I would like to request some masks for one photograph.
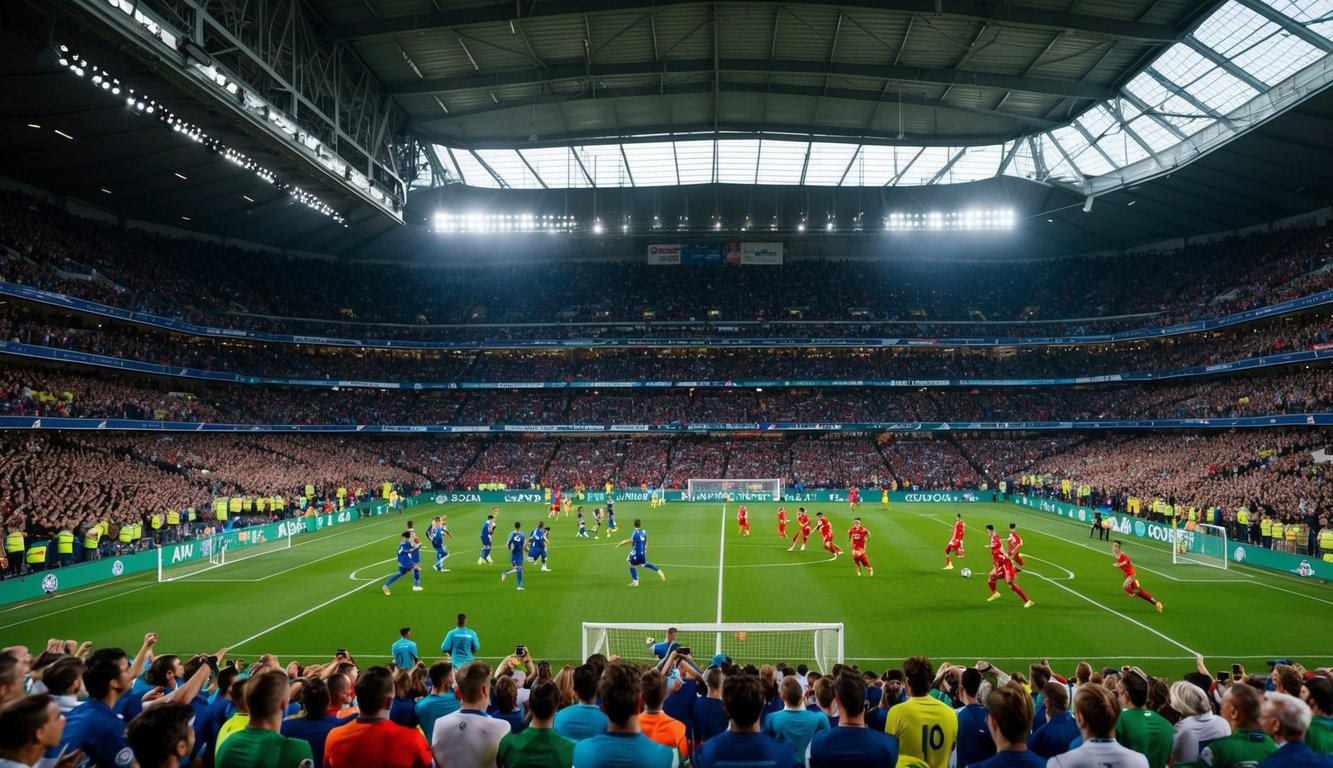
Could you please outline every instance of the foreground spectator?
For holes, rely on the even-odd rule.
[[[157,639],[156,633],[148,633],[134,663],[130,662],[128,655],[121,648],[107,648],[96,651],[87,659],[83,676],[83,686],[89,697],[88,701],[74,708],[67,716],[62,746],[82,751],[91,764],[106,767],[124,768],[133,764],[134,756],[128,745],[126,737],[126,723],[115,714],[113,709],[118,701],[130,688],[134,679],[142,668],[144,659]]]
[[[251,715],[246,728],[234,734],[217,749],[215,765],[219,768],[295,768],[313,759],[310,743],[302,739],[285,737],[280,733],[283,719],[290,697],[290,685],[285,672],[269,671],[250,679],[245,688],[246,705]]]
[[[1052,758],[1047,762],[1047,768],[1148,768],[1148,762],[1145,756],[1120,744],[1114,739],[1116,723],[1121,710],[1115,696],[1106,688],[1096,684],[1083,684],[1077,690],[1074,697],[1075,716],[1084,742],[1070,751]]]
[[[61,743],[65,720],[56,701],[49,695],[39,694],[26,697],[9,703],[0,712],[0,765],[4,768],[15,768],[36,765],[46,751],[55,747]],[[57,765],[61,768],[73,768],[83,756],[77,750],[65,755]]]
[[[334,729],[329,733],[325,745],[324,767],[329,768],[360,768],[373,765],[379,768],[431,768],[431,753],[425,739],[417,729],[404,727],[390,721],[388,717],[394,693],[392,674],[387,667],[376,666],[366,670],[357,677],[355,690],[360,712],[356,720]]]
[[[483,768],[494,765],[500,740],[511,731],[508,721],[488,716],[486,710],[490,696],[491,667],[483,662],[473,661],[462,668],[458,678],[458,686],[462,709],[436,720],[430,744],[437,768]],[[460,627],[463,620],[460,615]]]
[[[759,680],[748,673],[729,676],[723,687],[723,706],[730,720],[729,730],[703,743],[692,758],[693,768],[709,768],[713,766],[750,766],[754,768],[787,768],[793,764],[794,756],[789,747],[760,732],[759,718],[764,708],[764,700]],[[799,686],[792,677],[783,682],[793,683],[799,698]]]
[[[1176,723],[1172,753],[1173,765],[1182,765],[1198,760],[1201,746],[1230,735],[1231,728],[1225,719],[1214,715],[1211,705],[1204,690],[1190,682],[1182,680],[1172,684],[1170,688],[1170,707],[1183,717]]]
[[[988,695],[986,703],[988,729],[996,746],[996,754],[987,760],[975,764],[976,768],[1044,768],[1046,763],[1044,758],[1028,749],[1027,741],[1033,718],[1033,701],[1026,691],[1013,683],[996,688]]]
[[[833,685],[838,709],[838,725],[830,730],[817,734],[811,741],[805,756],[805,765],[809,768],[862,768],[867,765],[896,765],[899,755],[897,738],[866,729],[864,719],[866,686],[863,678],[854,672],[844,671]]]
[[[1308,677],[1304,682],[1301,698],[1311,708],[1312,714],[1311,726],[1306,735],[1306,743],[1317,752],[1324,755],[1333,754],[1333,679],[1326,677]]]
[[[582,740],[575,747],[573,763],[581,768],[617,768],[621,766],[635,766],[639,768],[674,768],[682,763],[677,750],[651,741],[640,732],[639,719],[643,703],[640,672],[638,668],[624,661],[615,660],[608,663],[597,686],[602,708],[609,720],[608,732]]]
[[[1148,759],[1150,768],[1165,768],[1170,758],[1174,736],[1174,730],[1170,723],[1151,709],[1146,708],[1150,683],[1145,673],[1136,666],[1124,666],[1119,683],[1119,693],[1122,710],[1116,725],[1116,738],[1121,744],[1145,755]]]
[[[327,682],[317,677],[312,677],[303,682],[300,692],[301,711],[283,720],[281,726],[282,735],[304,740],[309,744],[315,766],[324,765],[324,751],[328,734],[335,728],[351,721],[354,717],[340,718],[328,712],[330,700]]]
[[[517,733],[512,733],[502,738],[498,749],[498,762],[506,768],[568,768],[572,765],[575,742],[557,733],[553,727],[554,716],[559,705],[560,693],[556,685],[550,680],[539,680],[532,686],[527,705],[533,719],[528,727]]]
[[[574,669],[572,676],[573,687],[577,698],[576,703],[561,710],[555,717],[554,726],[557,733],[576,742],[607,732],[609,724],[607,716],[595,703],[597,694],[598,678],[596,671],[591,665],[584,664]]]
[[[1028,740],[1028,748],[1045,760],[1065,752],[1080,736],[1079,729],[1069,710],[1069,689],[1065,684],[1051,680],[1042,687],[1042,699],[1046,713],[1046,721],[1032,733]]]
[[[795,676],[784,677],[780,689],[784,708],[765,717],[763,723],[763,733],[776,740],[789,746],[798,762],[803,760],[808,746],[815,735],[830,729],[829,719],[824,713],[806,710],[802,687]],[[726,708],[725,693],[722,705]],[[734,714],[732,720],[734,727]]]
[[[431,683],[431,692],[416,703],[416,714],[423,734],[433,734],[435,722],[440,718],[458,711],[462,707],[453,692],[454,680],[454,667],[452,663],[440,661],[432,665],[427,674]]]
[[[945,768],[956,741],[958,722],[956,715],[949,705],[930,695],[934,668],[925,656],[915,656],[906,659],[903,666],[909,695],[909,699],[889,710],[885,733],[896,736],[901,754],[921,760],[931,768]]]
[[[961,699],[964,705],[957,713],[957,765],[964,767],[985,760],[995,754],[995,743],[991,737],[987,723],[986,707],[978,701],[978,696],[983,680],[982,674],[978,669],[970,667],[963,670],[960,679]]]
[[[1222,698],[1221,713],[1231,727],[1231,735],[1214,741],[1202,749],[1200,761],[1205,765],[1215,768],[1233,768],[1256,765],[1276,751],[1278,745],[1261,729],[1260,718],[1263,699],[1259,690],[1245,684],[1233,684]]]
[[[1269,692],[1262,706],[1260,722],[1265,732],[1280,745],[1276,751],[1260,763],[1260,768],[1333,768],[1333,758],[1317,754],[1305,742],[1305,737],[1310,725],[1312,715],[1309,706],[1296,697],[1285,693]]]
[[[190,726],[195,715],[194,710],[187,705],[169,702],[148,709],[130,723],[128,730],[128,741],[140,768],[176,768],[181,765],[189,764],[189,756],[193,753],[195,745],[195,729]]]

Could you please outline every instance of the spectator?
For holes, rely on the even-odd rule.
[[[383,768],[428,768],[432,765],[430,749],[420,731],[393,723],[388,716],[394,693],[392,673],[388,668],[377,666],[366,670],[358,676],[355,687],[360,712],[356,719],[329,732],[325,745],[324,768],[358,768],[371,765]]]
[[[128,724],[128,741],[139,768],[173,768],[189,764],[189,757],[195,750],[195,728],[191,728],[191,721],[195,716],[194,710],[189,706],[179,703],[166,703],[149,708]]]
[[[864,722],[865,698],[865,683],[860,675],[850,671],[843,671],[838,677],[834,687],[838,711],[838,726],[813,736],[806,751],[805,764],[808,768],[861,768],[866,765],[894,766],[899,759],[898,741],[895,737],[868,730]]]
[[[440,661],[432,665],[428,674],[431,685],[430,693],[416,703],[416,714],[423,733],[434,733],[434,725],[437,719],[458,711],[461,706],[453,691],[454,681],[454,666],[449,662]]]
[[[1306,743],[1317,752],[1324,755],[1333,754],[1333,679],[1328,676],[1309,676],[1304,681],[1302,699],[1311,708],[1312,714],[1311,726],[1306,735]]]
[[[126,724],[112,711],[117,702],[130,688],[157,638],[156,633],[148,633],[133,663],[121,648],[103,648],[92,653],[87,659],[83,676],[83,687],[89,697],[88,701],[76,707],[67,715],[62,748],[80,750],[91,763],[106,768],[122,768],[133,763],[134,757],[126,738]]]
[[[30,651],[24,646],[11,646],[0,653],[0,706],[19,699],[24,695],[23,687],[33,661]]]
[[[957,716],[947,704],[930,695],[933,673],[931,662],[924,655],[906,658],[903,665],[909,696],[907,701],[890,709],[885,732],[896,737],[901,754],[922,760],[931,768],[945,768],[956,741],[958,722]]]
[[[978,694],[983,681],[982,673],[972,666],[962,670],[960,681],[960,696],[964,706],[957,711],[957,745],[956,764],[963,767],[984,761],[995,754],[995,744],[988,729],[986,707],[978,702]]]
[[[1148,762],[1145,756],[1120,744],[1114,739],[1116,722],[1120,713],[1120,706],[1114,694],[1100,685],[1091,683],[1079,686],[1074,696],[1075,717],[1084,743],[1066,752],[1052,757],[1047,763],[1047,768],[1147,768]]]
[[[216,768],[298,768],[305,761],[312,760],[311,745],[303,739],[285,737],[280,734],[284,714],[289,703],[290,687],[286,674],[279,671],[270,671],[251,678],[247,683],[245,693],[247,706],[250,716],[246,728],[227,739],[216,751]]]
[[[1224,694],[1221,705],[1221,716],[1226,719],[1231,729],[1231,735],[1214,741],[1202,748],[1199,761],[1212,768],[1233,768],[1257,765],[1277,750],[1277,744],[1263,731],[1260,720],[1263,697],[1258,690],[1244,683],[1233,683]]]
[[[486,710],[491,690],[490,682],[491,668],[483,662],[473,661],[462,668],[457,680],[461,705],[461,710],[437,719],[430,742],[437,768],[483,768],[494,766],[500,740],[512,730],[507,721],[487,716]],[[459,623],[461,628],[465,617],[460,614]]]
[[[15,768],[36,765],[46,751],[55,748],[61,743],[65,722],[59,706],[50,695],[36,694],[13,701],[0,708],[0,766]],[[76,751],[65,755],[59,763],[60,768],[72,768],[83,755]]]
[[[1034,731],[1028,739],[1027,746],[1035,754],[1045,760],[1068,751],[1073,742],[1078,739],[1080,735],[1078,726],[1069,711],[1069,689],[1065,684],[1049,679],[1043,688],[1043,704],[1046,710],[1046,718],[1044,723]]]
[[[788,745],[796,761],[801,763],[804,759],[807,747],[815,735],[830,729],[829,719],[824,713],[807,710],[804,703],[804,696],[800,684],[795,676],[788,676],[783,679],[781,686],[781,696],[785,707],[764,717],[762,732],[777,741]]]
[[[524,729],[524,712],[518,701],[518,687],[513,677],[505,675],[501,675],[495,679],[491,693],[491,706],[488,711],[489,716],[508,722],[510,729],[509,733],[518,733]]]
[[[611,660],[607,665],[598,684],[598,693],[609,722],[607,733],[586,738],[576,744],[573,763],[581,768],[609,768],[632,765],[642,768],[674,768],[682,763],[678,751],[647,739],[640,731],[639,718],[643,703],[640,671],[625,661]]]
[[[1033,719],[1033,701],[1024,689],[1013,682],[993,689],[987,698],[986,704],[988,729],[996,746],[996,755],[974,765],[978,768],[1044,768],[1046,760],[1028,749],[1027,742]]]
[[[739,674],[728,677],[723,687],[723,705],[730,721],[728,730],[701,745],[691,760],[695,768],[708,768],[715,766],[745,765],[757,768],[788,768],[793,765],[794,756],[791,748],[762,733],[759,720],[764,708],[764,700],[759,680],[749,674]],[[800,701],[799,684],[791,677],[783,681],[793,685]]]
[[[554,728],[559,734],[576,742],[608,732],[609,722],[607,716],[595,702],[597,696],[598,678],[596,670],[588,664],[583,664],[573,670],[573,687],[577,699],[576,703],[559,711],[554,717]]]
[[[1333,768],[1333,758],[1317,754],[1304,742],[1311,720],[1311,712],[1308,706],[1298,698],[1286,693],[1268,692],[1262,706],[1260,722],[1265,732],[1279,745],[1277,750],[1260,763],[1260,768]]]
[[[307,677],[303,681],[299,691],[301,711],[284,719],[281,726],[282,735],[306,741],[310,746],[314,765],[323,766],[326,741],[329,733],[335,728],[356,719],[354,715],[342,719],[329,713],[329,691],[327,683],[318,677]]]
[[[651,740],[676,750],[684,759],[689,757],[689,748],[685,724],[662,712],[662,704],[664,700],[666,681],[659,669],[651,669],[644,672],[641,679],[643,706],[639,719],[639,724],[642,734]]]
[[[1226,720],[1214,714],[1206,692],[1193,683],[1181,679],[1170,686],[1170,707],[1182,717],[1174,726],[1175,732],[1172,751],[1173,765],[1183,765],[1197,761],[1202,747],[1213,741],[1230,735],[1231,729]]]
[[[501,739],[498,752],[498,763],[506,768],[571,768],[576,742],[557,733],[553,726],[555,714],[559,704],[560,692],[555,684],[548,680],[538,680],[532,687],[528,702],[528,708],[532,715],[531,724],[520,732],[512,732]]]
[[[1119,694],[1122,711],[1116,723],[1116,738],[1121,744],[1144,754],[1148,759],[1150,768],[1166,768],[1171,755],[1174,733],[1171,724],[1151,709],[1146,708],[1150,683],[1149,679],[1137,666],[1123,666],[1119,683]]]

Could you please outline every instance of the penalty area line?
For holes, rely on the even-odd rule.
[[[233,650],[259,638],[344,598],[378,582],[377,578],[376,580],[367,581],[344,593],[334,597],[269,627],[240,641],[233,643],[228,647]]]

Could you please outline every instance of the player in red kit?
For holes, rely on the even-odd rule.
[[[785,539],[788,519],[787,514],[784,507],[779,507],[777,514],[777,518],[778,532],[780,537]]]
[[[1129,558],[1122,550],[1121,541],[1117,540],[1112,543],[1112,553],[1115,557],[1114,565],[1122,570],[1126,577],[1121,588],[1132,597],[1141,598],[1153,604],[1159,613],[1163,611],[1163,603],[1141,588],[1137,579],[1135,570]]]
[[[1025,563],[1019,551],[1023,544],[1023,540],[1017,531],[1015,523],[1010,523],[1007,541],[1009,556],[1020,569]]]
[[[869,562],[865,550],[866,543],[870,535],[869,531],[862,526],[861,519],[857,516],[848,532],[850,544],[853,556],[853,560],[857,575],[861,575],[861,568],[863,564],[869,575],[873,577],[873,568]]]
[[[738,506],[737,518],[739,529],[738,533],[746,536],[750,536],[750,526],[748,520],[748,511],[745,505]]]
[[[794,550],[799,539],[801,551],[805,549],[811,530],[810,518],[804,507],[799,507],[796,520],[799,527],[798,533],[793,537],[793,541],[789,551]]]
[[[855,487],[850,487],[848,493],[848,498],[851,510],[855,510],[859,507],[860,501],[860,494],[859,489]]]
[[[836,556],[843,554],[841,548],[836,545],[833,540],[833,532],[831,524],[828,518],[824,516],[822,512],[818,512],[817,515],[818,520],[817,525],[823,542],[823,546],[825,550],[830,552]]]
[[[955,568],[949,555],[956,552],[960,559],[965,556],[963,545],[963,536],[965,527],[960,514],[957,514],[950,543],[946,547],[946,563],[945,570],[950,570]]]
[[[1012,591],[1024,601],[1024,608],[1032,607],[1034,603],[1016,583],[1017,570],[1012,560],[1004,550],[1003,542],[995,532],[994,526],[990,525],[985,526],[989,535],[993,566],[988,576],[988,585],[991,594],[987,601],[997,600],[1002,594],[996,591],[996,582],[1002,578]]]

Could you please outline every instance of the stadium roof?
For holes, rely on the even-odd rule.
[[[432,256],[441,246],[420,227],[440,208],[566,213],[582,220],[690,216],[700,225],[717,218],[733,234],[743,220],[776,218],[787,235],[800,216],[837,215],[844,234],[855,214],[1013,207],[1021,230],[993,247],[997,255],[1054,255],[1115,248],[1255,224],[1326,206],[1333,193],[1333,101],[1325,91],[1333,76],[1333,6],[1326,0],[1024,0],[1017,2],[898,0],[825,3],[536,0],[528,3],[433,0],[306,0],[302,7],[313,44],[353,58],[365,79],[405,116],[404,130],[383,137],[418,153],[402,227],[366,211],[286,148],[238,123],[182,84],[167,62],[143,56],[88,21],[89,9],[110,0],[25,1],[4,6],[0,172],[109,207],[119,213],[296,249],[348,255]],[[127,80],[162,94],[162,102],[350,218],[351,232],[194,146],[162,132],[72,77],[32,64],[44,44],[72,41]],[[145,0],[131,6],[187,16],[196,6],[216,15],[258,13],[290,6],[289,2]],[[573,239],[568,255],[605,253],[609,246]],[[26,127],[58,121],[78,142]]]

